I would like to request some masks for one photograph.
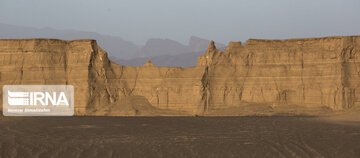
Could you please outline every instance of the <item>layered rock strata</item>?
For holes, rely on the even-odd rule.
[[[157,67],[149,61],[141,67],[122,66],[109,61],[106,52],[99,47],[94,40],[83,40],[67,41],[47,39],[0,40],[0,85],[69,84],[75,86],[75,103],[77,115],[138,115],[143,110],[165,110],[180,111],[184,114],[203,114],[233,107],[240,107],[245,104],[265,104],[274,107],[281,107],[293,105],[309,108],[327,107],[334,110],[348,109],[359,105],[360,99],[359,79],[360,75],[359,53],[360,49],[360,36],[349,36],[347,37],[332,37],[305,39],[273,40],[267,40],[249,39],[244,46],[239,42],[230,42],[226,50],[222,51],[217,49],[212,41],[205,54],[199,57],[197,66],[187,68],[167,67]]]

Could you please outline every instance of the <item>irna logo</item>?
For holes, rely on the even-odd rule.
[[[11,106],[34,106],[39,105],[48,106],[50,102],[51,104],[52,105],[57,106],[62,105],[69,106],[69,104],[64,92],[57,93],[52,91],[52,95],[50,92],[14,92],[8,91],[8,104]]]
[[[72,116],[74,113],[74,90],[73,86],[69,85],[7,85],[3,87],[3,114],[6,116]]]

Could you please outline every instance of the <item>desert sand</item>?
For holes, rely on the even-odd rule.
[[[0,121],[0,157],[49,157],[260,157],[360,157],[360,124],[342,124],[320,120],[316,117],[262,116],[246,116],[244,117],[13,117]]]

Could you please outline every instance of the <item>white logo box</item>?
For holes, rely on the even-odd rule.
[[[74,89],[72,85],[4,85],[3,88],[3,115],[6,116],[73,116],[74,112]]]

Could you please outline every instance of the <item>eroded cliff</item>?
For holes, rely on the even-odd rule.
[[[202,115],[213,114],[230,109],[230,111],[246,111],[250,108],[268,113],[281,109],[286,113],[288,107],[302,107],[308,109],[324,109],[341,110],[348,109],[359,105],[359,78],[360,68],[359,62],[360,36],[351,36],[347,37],[331,37],[307,39],[273,40],[263,40],[249,39],[244,46],[239,42],[230,42],[226,50],[222,51],[217,49],[212,41],[205,54],[199,57],[197,66],[188,68],[164,67],[156,67],[150,61],[141,67],[122,66],[109,61],[106,53],[98,46],[94,40],[83,40],[67,41],[48,39],[0,40],[0,85],[57,84],[69,84],[75,86],[75,103],[77,115],[180,115],[197,114]]]
[[[85,114],[87,109],[101,105],[107,105],[111,103],[113,97],[109,94],[108,76],[111,76],[111,70],[110,63],[104,51],[99,48],[94,40],[87,40],[67,41],[48,39],[25,39],[23,40],[0,40],[0,77],[1,85],[59,85],[66,84],[73,85],[75,89],[75,101],[77,113]]]
[[[308,39],[274,40],[261,40],[251,39],[246,42],[246,46],[238,42],[231,42],[226,50],[222,52],[217,50],[211,43],[207,53],[199,58],[199,65],[207,67],[208,73],[206,80],[208,90],[207,101],[210,109],[218,109],[227,106],[236,106],[242,101],[257,103],[268,103],[274,106],[285,104],[286,105],[299,105],[307,107],[325,106],[337,110],[350,108],[358,104],[359,89],[359,55],[360,37],[332,37]]]

